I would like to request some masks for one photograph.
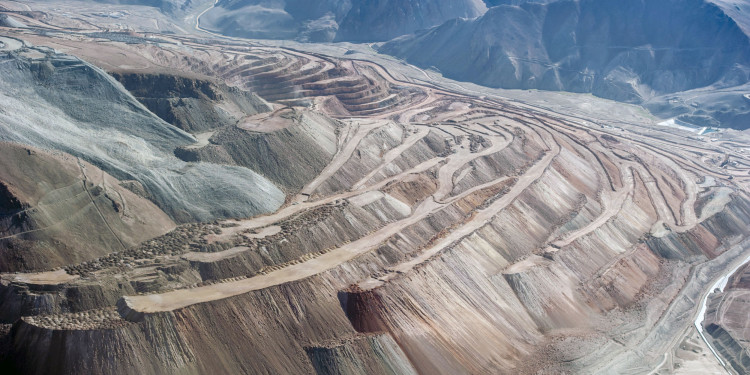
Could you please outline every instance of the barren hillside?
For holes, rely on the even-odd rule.
[[[675,373],[687,369],[708,372],[724,368],[711,353],[743,363],[741,312],[722,310],[721,305],[744,306],[739,298],[716,306],[715,286],[750,260],[750,139],[745,132],[722,130],[702,136],[676,123],[660,126],[638,109],[586,96],[546,96],[534,103],[457,82],[430,80],[426,72],[368,52],[368,46],[279,43],[200,35],[108,30],[109,20],[81,25],[57,10],[39,6],[53,18],[28,10],[6,11],[29,28],[0,28],[0,140],[0,224],[0,309],[0,370],[29,374],[396,374]],[[136,17],[139,6],[123,7]],[[740,275],[729,284],[741,289]]]
[[[700,126],[722,126],[743,129],[747,127],[750,108],[743,94],[748,91],[748,70],[750,66],[750,44],[747,18],[737,5],[701,0],[680,1],[642,0],[566,0],[549,2],[522,2],[518,5],[498,5],[475,20],[452,20],[434,28],[392,40],[378,50],[426,68],[432,68],[451,78],[501,88],[556,90],[585,93],[624,102],[642,104],[655,114],[664,117],[681,117],[684,121]]]

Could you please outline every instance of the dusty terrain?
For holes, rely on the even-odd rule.
[[[729,277],[726,284],[715,290],[708,298],[705,320],[703,322],[706,340],[713,348],[721,364],[730,372],[739,374],[746,373],[750,367],[750,358],[748,354],[748,338],[750,334],[747,327],[750,321],[747,314],[748,294],[750,285],[748,283],[748,265],[744,265]]]
[[[161,33],[102,33],[107,24],[77,24],[20,10],[9,13],[18,21],[37,28],[0,28],[14,42],[11,52],[0,51],[7,64],[39,74],[32,66],[50,61],[96,72],[89,78],[117,105],[118,118],[138,115],[145,127],[121,131],[124,144],[157,144],[150,160],[133,159],[126,169],[116,157],[132,157],[127,147],[113,154],[110,144],[81,131],[94,146],[65,148],[66,152],[102,175],[109,170],[146,181],[138,188],[109,177],[101,183],[89,172],[69,178],[126,187],[169,222],[181,218],[184,223],[84,257],[48,267],[18,267],[0,275],[0,357],[4,366],[26,373],[447,373],[656,373],[714,371],[719,367],[693,326],[701,300],[721,275],[747,258],[750,212],[750,136],[729,129],[701,139],[676,127],[660,126],[631,108],[588,98],[543,96],[535,102],[441,79],[432,79],[428,73],[361,50],[348,54],[337,46],[287,44]],[[184,217],[145,200],[172,207],[159,191],[140,171],[170,163],[180,167],[163,168],[181,177],[194,167],[213,178],[179,181],[211,187],[183,198],[180,204],[221,202],[226,208],[207,219]],[[29,95],[18,82],[7,80],[10,87],[44,104],[39,111],[81,108],[82,92],[32,79]],[[43,137],[20,137],[39,127],[0,121],[0,135],[13,134],[13,142],[59,148],[73,141],[42,142]],[[35,188],[20,186],[15,194],[0,194],[0,215],[19,209],[15,196],[34,203]],[[103,139],[114,139],[108,121],[66,117],[77,128],[96,129]],[[0,109],[0,120],[22,118],[16,105]],[[60,81],[79,71],[56,69]],[[1,188],[14,180],[0,172]],[[250,203],[262,209],[241,215]],[[102,224],[118,224],[102,212]],[[64,197],[49,197],[50,204],[62,204]],[[263,188],[241,185],[249,179]],[[66,96],[62,105],[49,99]]]
[[[0,242],[3,249],[0,269],[5,272],[50,269],[94,258],[134,246],[145,240],[167,233],[175,227],[174,222],[154,204],[123,187],[122,183],[94,166],[82,160],[60,152],[50,153],[35,148],[0,142],[3,157],[0,161],[0,208],[0,220],[3,224],[0,233]]]

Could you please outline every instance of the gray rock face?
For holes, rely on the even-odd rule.
[[[667,94],[707,87],[719,89],[742,85],[748,82],[748,68],[750,64],[750,47],[744,13],[728,5],[700,0],[679,1],[635,0],[573,0],[543,4],[527,2],[517,6],[502,5],[494,7],[476,20],[452,20],[430,30],[399,38],[385,44],[379,51],[403,58],[414,64],[427,67],[434,66],[448,77],[495,87],[518,89],[537,89],[588,92],[601,97],[640,104]],[[722,116],[725,123],[734,124],[739,113]]]
[[[177,221],[210,220],[223,217],[244,217],[275,210],[283,203],[285,196],[273,183],[247,168],[206,163],[184,163],[172,155],[175,148],[196,142],[192,136],[154,116],[111,77],[81,60],[63,54],[50,54],[45,60],[31,60],[21,56],[7,55],[0,58],[0,106],[0,139],[45,148],[61,150],[88,161],[121,180],[135,180],[141,183],[159,206]]]
[[[439,1],[417,0],[326,0],[322,1],[288,0],[267,1],[263,0],[222,0],[201,18],[201,26],[227,35],[256,38],[281,39],[295,39],[312,42],[345,41],[383,41],[421,29],[438,25],[444,21],[458,17],[477,17],[486,11],[486,5],[481,0]]]
[[[362,0],[353,2],[353,6],[341,23],[336,39],[338,41],[356,41],[360,42],[373,41],[383,41],[421,29],[430,27],[458,17],[473,18],[483,14],[486,10],[485,4],[478,0],[464,0],[458,1],[412,0],[408,1],[400,0]]]
[[[207,131],[215,128],[234,124],[244,116],[270,111],[272,107],[262,99],[253,93],[206,80],[163,74],[147,74],[110,72],[114,77],[153,113],[169,123],[187,132],[198,133]]]

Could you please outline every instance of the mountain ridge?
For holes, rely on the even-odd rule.
[[[397,38],[382,45],[379,52],[396,56],[418,66],[433,67],[448,77],[494,87],[517,89],[539,89],[585,93],[629,103],[641,104],[659,96],[706,87],[730,87],[747,83],[750,70],[750,40],[740,25],[715,3],[698,0],[688,2],[637,0],[623,1],[563,0],[546,4],[526,3],[517,6],[502,5],[491,8],[482,16],[473,20],[452,20],[434,28]],[[736,126],[739,120],[731,120]]]

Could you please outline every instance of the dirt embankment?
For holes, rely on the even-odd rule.
[[[152,203],[121,186],[119,181],[92,165],[81,161],[66,153],[45,151],[31,147],[8,143],[0,143],[0,205],[0,268],[1,272],[44,270],[84,261],[132,246],[170,231],[175,225],[169,217]]]

